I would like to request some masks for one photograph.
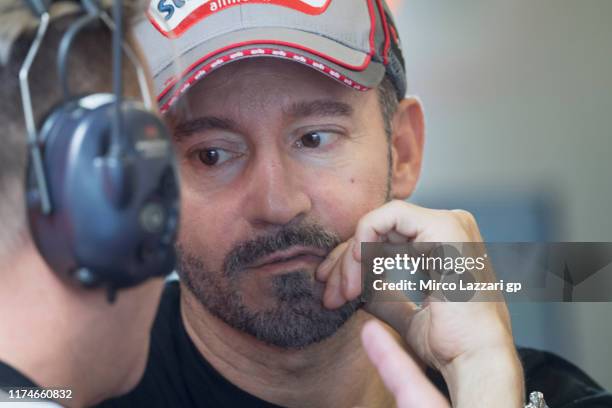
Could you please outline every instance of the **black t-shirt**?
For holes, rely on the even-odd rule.
[[[32,388],[39,387],[34,382],[18,371],[12,367],[0,361],[0,390],[4,390],[20,388]]]
[[[179,407],[183,408],[196,407],[212,407],[233,408],[240,407],[273,408],[277,406],[251,395],[232,384],[219,374],[201,355],[187,334],[180,316],[180,290],[178,282],[170,282],[165,289],[153,329],[150,353],[145,374],[138,386],[130,393],[122,397],[107,401],[100,406],[105,408],[118,407]],[[544,393],[548,405],[552,408],[595,408],[612,407],[612,397],[577,367],[553,354],[519,347],[519,354],[523,362],[526,381],[526,391],[538,390]],[[448,396],[448,392],[441,376],[433,371],[428,371],[428,376],[437,387]]]
[[[10,391],[14,391],[39,387],[34,382],[11,366],[0,361],[0,406],[1,406],[8,402],[23,402],[27,400],[25,398],[19,399],[11,399]],[[48,401],[46,400],[38,400],[41,401]],[[27,401],[24,405],[27,405]]]

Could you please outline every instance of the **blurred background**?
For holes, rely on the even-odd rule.
[[[412,201],[433,208],[464,208],[474,213],[487,241],[612,241],[612,129],[612,0],[461,0],[396,0],[389,2],[394,10],[407,62],[409,93],[420,96],[425,106],[428,130],[423,174]],[[510,306],[517,343],[558,353],[581,367],[608,389],[612,389],[612,303],[517,303]],[[612,289],[612,269],[604,268],[590,284]]]

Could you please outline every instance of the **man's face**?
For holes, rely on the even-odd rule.
[[[315,270],[333,248],[351,237],[361,216],[388,200],[389,152],[377,91],[357,92],[299,64],[271,59],[253,59],[232,64],[213,73],[188,92],[182,112],[171,116],[182,179],[182,220],[178,246],[182,281],[207,310],[233,327],[253,335],[263,341],[281,347],[303,347],[332,335],[358,308],[357,301],[332,312],[322,306],[323,285],[314,279]]]

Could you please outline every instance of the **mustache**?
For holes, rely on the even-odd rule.
[[[276,252],[288,249],[294,246],[301,246],[324,250],[327,254],[342,242],[341,237],[337,234],[327,230],[321,226],[316,224],[298,224],[285,226],[275,232],[259,236],[253,239],[242,242],[234,246],[225,259],[223,267],[224,273],[229,277],[233,276],[250,265],[254,264],[263,258]]]

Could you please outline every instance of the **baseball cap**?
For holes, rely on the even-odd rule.
[[[384,0],[152,0],[146,13],[147,17],[134,25],[134,33],[152,70],[154,87],[162,114],[171,108],[187,90],[211,72],[227,64],[244,59],[268,57],[289,60],[306,65],[349,87],[362,91],[378,86],[387,74],[401,99],[406,93],[405,65],[396,28],[390,11]]]

